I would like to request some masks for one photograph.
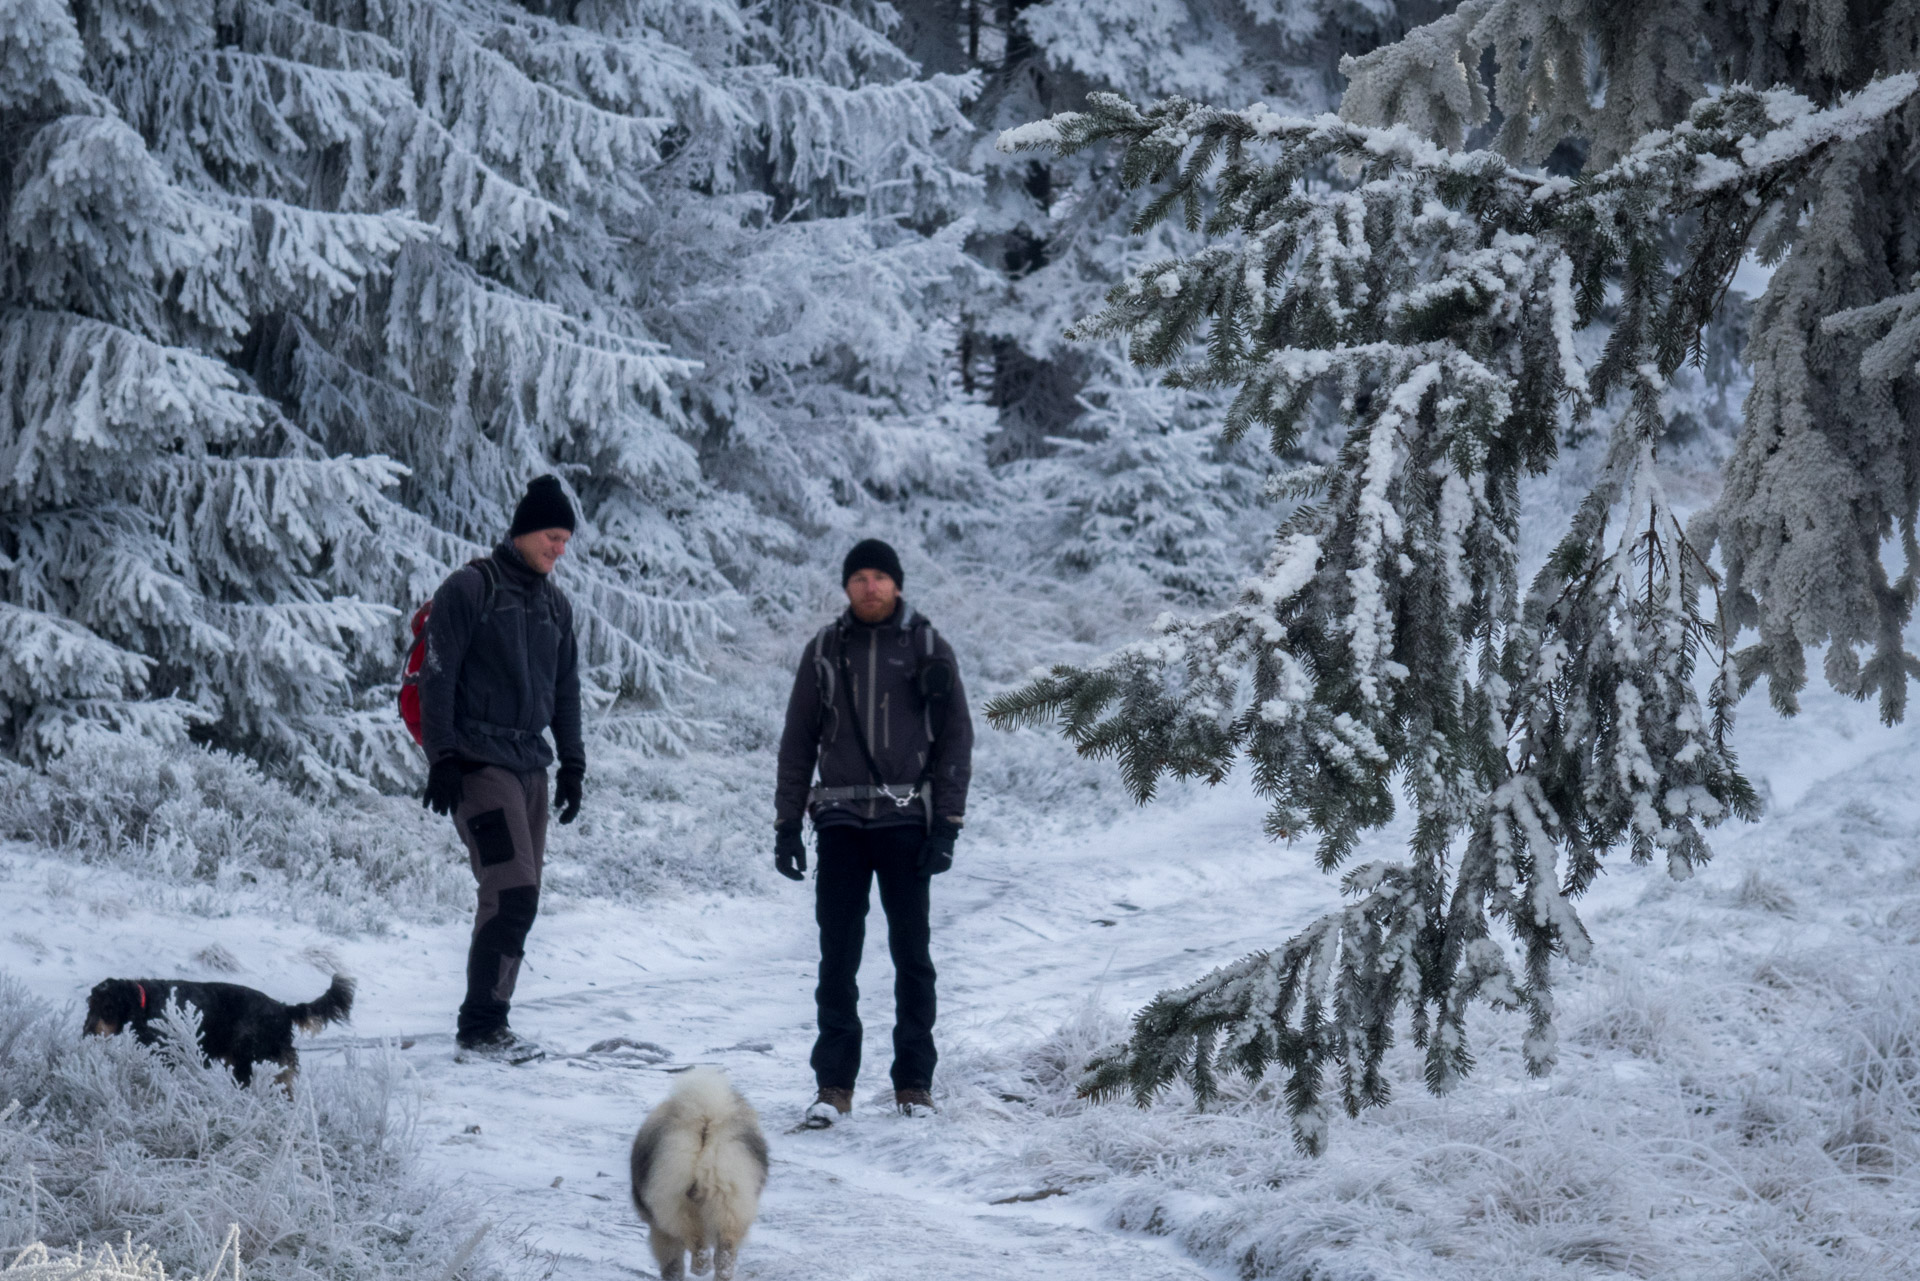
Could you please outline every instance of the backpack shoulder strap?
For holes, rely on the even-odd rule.
[[[817,633],[812,646],[814,662],[817,670],[824,669],[830,671],[838,658],[840,650],[844,647],[844,641],[838,621],[826,625]]]
[[[482,617],[491,612],[496,599],[500,578],[500,571],[490,555],[476,558],[468,562],[468,567],[476,569],[482,577],[484,586],[481,613]]]
[[[909,624],[916,664],[915,685],[921,697],[924,731],[930,744],[944,735],[947,722],[949,697],[954,680],[951,664],[938,656],[939,637],[934,625],[923,615],[916,615]],[[933,761],[929,756],[928,769],[932,771]]]
[[[838,731],[837,676],[834,660],[829,654],[829,643],[838,641],[838,623],[829,623],[817,633],[811,647],[816,683],[822,715],[820,742],[824,744],[836,741]]]

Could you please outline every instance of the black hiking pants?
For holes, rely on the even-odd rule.
[[[863,951],[871,885],[877,878],[895,974],[892,1082],[896,1089],[930,1089],[937,1056],[932,1034],[936,1014],[935,971],[930,955],[929,879],[915,870],[924,834],[919,826],[872,827],[832,826],[820,831],[817,844],[816,917],[820,931],[821,958],[816,996],[820,1031],[810,1059],[819,1087],[853,1089],[860,1065],[863,1029],[858,1013],[857,975]]]
[[[457,1033],[462,1040],[483,1037],[505,1026],[528,934],[538,909],[548,818],[548,776],[545,770],[520,773],[489,765],[466,774],[462,799],[452,817],[466,848],[477,884],[476,914],[467,963],[467,992],[458,1016]]]

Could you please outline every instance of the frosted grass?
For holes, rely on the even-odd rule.
[[[344,798],[325,806],[306,800],[241,757],[198,747],[168,749],[131,737],[83,743],[39,772],[0,762],[0,837],[29,842],[78,863],[128,869],[172,886],[178,908],[197,915],[226,915],[244,898],[339,932],[385,932],[397,917],[445,914],[471,904],[471,882],[445,820],[430,824],[418,804],[374,795]]]
[[[110,1243],[90,1252],[84,1246],[73,1250],[48,1248],[44,1243],[35,1243],[18,1252],[11,1263],[0,1269],[0,1276],[10,1281],[169,1281],[163,1264],[151,1248],[126,1241],[117,1246]],[[204,1281],[242,1281],[237,1263],[224,1257],[215,1261],[214,1270],[204,1276]],[[183,1274],[176,1274],[175,1281],[190,1281]]]
[[[1333,1128],[1326,1156],[1298,1156],[1277,1084],[1231,1079],[1216,1106],[1201,1112],[1177,1089],[1147,1109],[1079,1101],[1072,1090],[1088,1057],[1124,1032],[1124,1019],[1094,1003],[1025,1049],[975,1047],[948,1056],[949,1113],[983,1142],[1012,1121],[1027,1136],[1013,1157],[972,1177],[1028,1201],[1060,1195],[1097,1206],[1110,1227],[1167,1236],[1196,1258],[1253,1281],[1442,1281],[1449,1278],[1772,1277],[1833,1281],[1910,1275],[1920,1244],[1912,1209],[1920,1184],[1920,950],[1882,951],[1862,978],[1858,954],[1804,953],[1744,977],[1712,971],[1699,987],[1629,967],[1569,980],[1562,1065],[1539,1083],[1520,1068],[1518,1020],[1481,1019],[1482,1068],[1449,1098],[1426,1094],[1410,1046],[1395,1055],[1395,1102]]]
[[[212,1268],[237,1225],[239,1255],[248,1281],[398,1281],[438,1275],[480,1223],[474,1204],[419,1172],[411,1095],[399,1063],[381,1051],[304,1066],[291,1099],[262,1074],[249,1089],[236,1086],[225,1066],[208,1066],[191,1050],[195,1016],[168,1012],[170,1038],[150,1049],[128,1037],[83,1038],[79,1011],[31,999],[12,979],[0,978],[0,1126],[0,1259],[42,1240],[91,1246],[120,1243],[129,1233],[171,1272],[193,1274]],[[500,1249],[484,1246],[465,1274],[474,1281],[504,1277]]]
[[[1297,1155],[1277,1082],[1229,1078],[1219,1104],[1202,1113],[1177,1089],[1144,1110],[1076,1099],[1080,1064],[1127,1031],[1124,1018],[1095,999],[1045,1038],[949,1056],[966,1083],[960,1111],[1009,1114],[1026,1136],[993,1176],[1003,1186],[1065,1195],[1097,1207],[1110,1226],[1168,1236],[1199,1259],[1247,1278],[1396,1281],[1498,1278],[1666,1277],[1846,1281],[1914,1275],[1920,1254],[1920,881],[1909,846],[1919,802],[1894,784],[1907,773],[1907,748],[1890,749],[1826,782],[1780,816],[1732,834],[1706,878],[1676,886],[1655,870],[1627,873],[1594,893],[1595,965],[1566,967],[1561,988],[1561,1064],[1545,1079],[1525,1074],[1519,1017],[1479,1010],[1472,1029],[1481,1061],[1450,1096],[1426,1093],[1418,1052],[1405,1040],[1390,1054],[1394,1101],[1355,1120],[1335,1120],[1324,1158]],[[1830,698],[1799,728],[1815,738],[1837,720]],[[1787,763],[1758,756],[1761,777]]]

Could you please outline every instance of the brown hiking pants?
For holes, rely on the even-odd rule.
[[[483,1036],[505,1026],[528,932],[537,914],[548,818],[548,774],[543,770],[521,774],[491,765],[466,774],[462,799],[454,814],[454,823],[466,847],[478,886],[477,907],[467,966],[467,994],[459,1013],[458,1029],[461,1039]]]

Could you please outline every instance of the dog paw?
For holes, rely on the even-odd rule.
[[[693,1251],[691,1259],[691,1271],[696,1276],[705,1276],[712,1267],[712,1258],[710,1250],[704,1246]]]

